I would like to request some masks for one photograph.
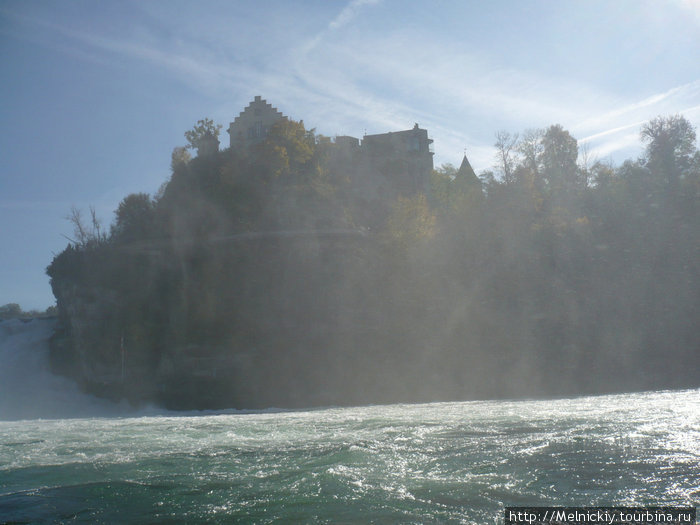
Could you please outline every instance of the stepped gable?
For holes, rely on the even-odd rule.
[[[234,120],[234,123],[238,121],[243,117],[245,113],[253,109],[253,113],[258,108],[266,110],[267,112],[276,114],[280,118],[287,118],[280,111],[258,95],[254,97],[254,100],[250,102],[248,106],[242,111],[239,114]]]
[[[364,136],[360,139],[349,136],[338,136],[335,140],[334,155],[347,166],[346,171],[353,171],[356,182],[363,180],[368,194],[376,193],[383,183],[397,192],[409,195],[427,189],[433,166],[432,140],[428,136],[428,132],[416,123],[411,129]],[[255,96],[254,100],[231,122],[228,130],[231,149],[245,154],[252,147],[264,141],[273,125],[287,117],[260,96]]]
[[[255,96],[254,100],[231,122],[227,131],[230,136],[230,144],[231,148],[235,148],[244,149],[261,142],[265,139],[270,128],[277,122],[282,119],[288,118],[284,115],[260,96]]]

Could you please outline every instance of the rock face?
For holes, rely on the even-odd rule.
[[[143,274],[155,275],[155,282],[141,284],[138,295],[130,289],[94,284],[87,286],[67,281],[52,283],[61,315],[58,328],[51,342],[52,367],[58,372],[73,377],[87,392],[117,400],[124,398],[134,403],[155,402],[176,409],[237,407],[302,406],[339,403],[346,396],[359,400],[367,393],[354,387],[348,371],[368,368],[376,344],[377,306],[370,303],[379,299],[371,290],[372,240],[344,232],[305,235],[247,236],[212,243],[157,259],[156,268],[144,268]]]
[[[256,99],[234,124],[241,126],[267,114],[276,121],[259,133],[248,125],[243,143],[220,153],[216,147],[193,159],[174,164],[172,177],[158,202],[136,196],[122,200],[112,237],[69,247],[55,258],[48,270],[59,311],[59,325],[50,347],[53,370],[72,377],[87,391],[110,398],[161,403],[173,408],[302,406],[386,400],[383,373],[396,371],[388,357],[377,367],[376,357],[397,347],[395,330],[382,335],[380,327],[391,318],[394,306],[390,294],[385,294],[388,272],[377,263],[396,238],[403,238],[400,224],[384,234],[365,235],[383,225],[394,211],[394,201],[400,195],[416,196],[429,177],[432,159],[426,130],[418,129],[367,137],[365,147],[354,138],[333,143],[304,129],[303,125],[285,119],[262,99]]]
[[[60,311],[59,323],[50,343],[51,366],[54,371],[72,377],[87,392],[117,400],[125,397],[133,401],[149,400],[155,388],[150,377],[148,382],[141,382],[148,371],[132,367],[125,369],[125,356],[119,312],[119,294],[114,290],[101,287],[86,289],[74,283],[65,283],[54,287],[54,291]]]

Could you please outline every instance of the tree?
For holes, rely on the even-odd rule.
[[[690,167],[692,157],[696,150],[695,143],[696,136],[694,127],[683,116],[675,115],[665,118],[660,116],[650,121],[642,127],[640,135],[643,142],[647,143],[645,155],[645,165],[664,182],[669,185],[675,186],[686,170]]]
[[[615,175],[614,167],[609,163],[597,161],[586,171],[590,172],[593,184],[600,189],[609,187],[613,182]]]
[[[483,191],[488,197],[499,187],[500,183],[496,178],[493,171],[487,170],[479,173],[479,179],[481,183]]]
[[[65,218],[73,225],[74,231],[74,239],[68,239],[78,246],[85,247],[101,243],[107,241],[107,236],[102,230],[101,221],[97,218],[94,206],[89,206],[90,216],[90,222],[86,223],[81,210],[73,204],[69,215]]]
[[[260,146],[259,151],[261,159],[274,176],[292,173],[296,175],[309,175],[309,164],[315,154],[315,137],[312,129],[307,131],[302,123],[287,119],[281,119],[271,127],[265,140]]]
[[[120,203],[115,213],[117,217],[111,229],[111,234],[113,238],[119,241],[127,241],[142,240],[148,237],[153,225],[155,206],[149,195],[144,193],[134,193],[124,198]]]
[[[582,183],[584,187],[588,187],[590,181],[593,175],[593,167],[599,163],[597,157],[591,151],[590,142],[585,142],[579,145],[579,160],[578,165]]]
[[[451,163],[446,163],[433,170],[431,174],[429,186],[430,190],[428,193],[431,199],[431,203],[444,209],[449,209],[450,203],[450,193],[453,181],[456,175],[457,170]]]
[[[184,166],[191,160],[191,156],[186,147],[179,146],[174,148],[171,157],[171,170],[174,172],[180,169]]]
[[[530,129],[525,131],[516,149],[523,157],[523,165],[535,175],[540,171],[543,148],[542,139],[543,141],[544,130],[540,129]]]
[[[400,249],[405,249],[425,239],[432,237],[436,230],[436,218],[431,211],[424,194],[419,194],[411,198],[399,197],[392,207],[392,211],[387,221],[385,235],[391,245]]]
[[[219,133],[222,127],[220,124],[214,124],[213,120],[206,118],[198,121],[196,125],[191,130],[187,131],[184,135],[189,144],[185,148],[195,149],[199,152],[205,149],[207,149],[210,143],[215,140],[218,147],[218,139]]]
[[[496,167],[501,173],[503,177],[503,181],[508,184],[514,182],[513,174],[514,172],[516,159],[514,155],[519,137],[517,133],[512,135],[506,131],[500,131],[496,133],[496,141],[495,146],[497,150],[496,157]]]
[[[19,304],[15,303],[8,303],[0,307],[0,318],[10,319],[22,316],[23,312]]]
[[[549,127],[542,137],[542,164],[544,178],[553,194],[572,191],[583,186],[581,174],[577,164],[578,146],[576,139],[571,136],[568,131],[564,130],[561,125],[557,124]]]

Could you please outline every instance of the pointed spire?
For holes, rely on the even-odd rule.
[[[458,171],[458,176],[462,177],[468,180],[478,179],[474,171],[467,158],[466,153],[466,147],[465,152],[462,162]]]

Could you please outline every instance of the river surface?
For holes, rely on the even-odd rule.
[[[9,387],[0,386],[0,395],[4,395],[0,425],[0,523],[231,523],[502,523],[504,506],[558,505],[562,506],[661,505],[700,506],[700,390],[666,391],[542,401],[490,401],[284,411],[176,414],[152,409],[130,412],[123,406],[112,407],[108,417],[94,417],[106,405],[72,390],[58,400],[86,411],[90,416],[47,419],[46,407],[27,412],[32,419],[20,419],[8,406]],[[69,387],[58,379],[43,394]],[[6,336],[3,359],[11,357]],[[17,333],[34,333],[18,325]]]

